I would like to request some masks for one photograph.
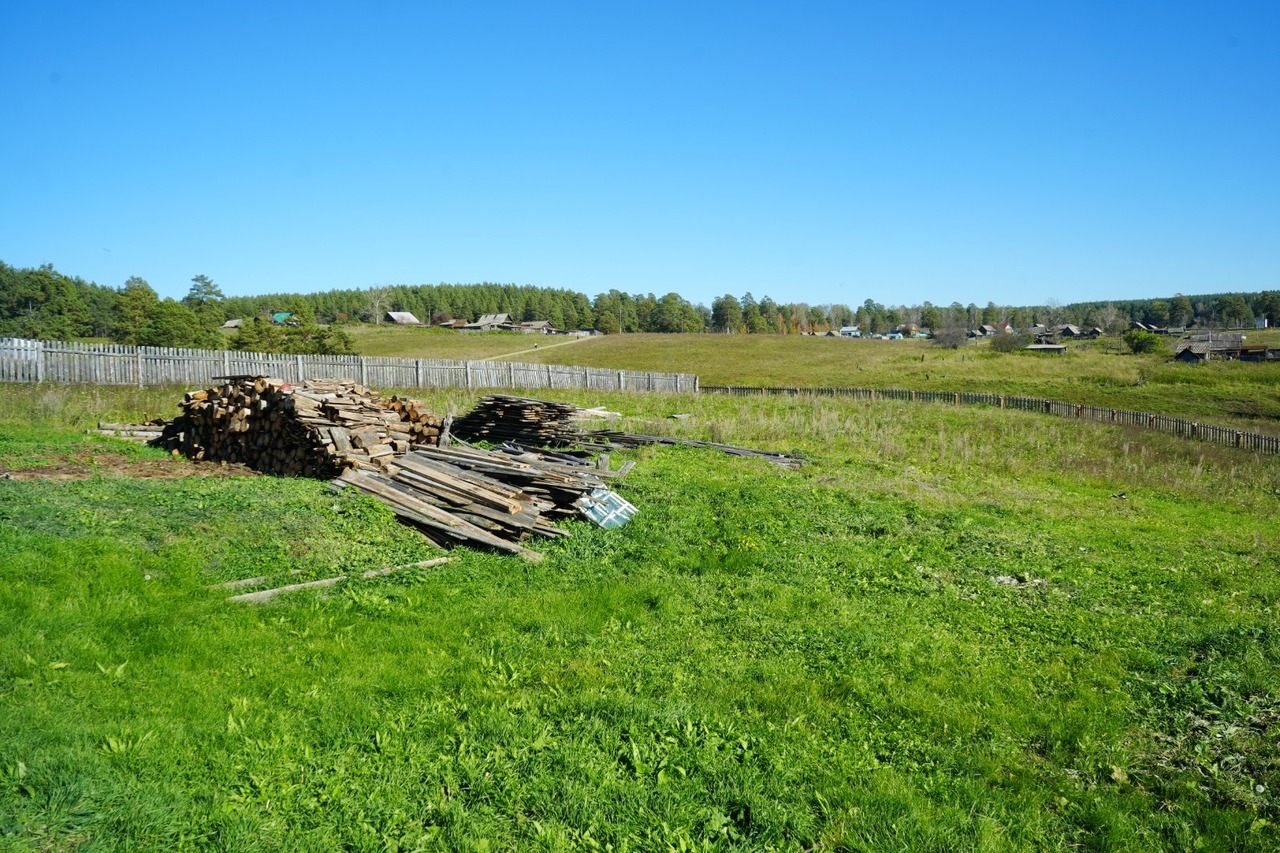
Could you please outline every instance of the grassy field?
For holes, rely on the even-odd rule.
[[[696,373],[706,385],[818,386],[985,392],[1037,397],[1172,415],[1280,435],[1280,363],[1185,365],[1171,361],[1173,341],[1165,352],[1144,356],[1129,355],[1117,338],[1073,344],[1067,356],[993,352],[987,343],[950,351],[924,341],[849,340],[806,336],[636,335],[603,336],[558,346],[563,340],[506,333],[474,334],[384,326],[362,328],[358,341],[363,354],[458,358],[509,358],[523,362]],[[1251,334],[1248,340],[1280,346],[1280,329]]]
[[[782,398],[557,395],[625,413],[624,426],[806,454],[801,472],[690,449],[642,450],[623,490],[641,513],[621,531],[574,524],[572,537],[546,545],[544,563],[459,550],[450,564],[251,608],[229,604],[208,584],[271,572],[313,578],[424,559],[436,553],[378,506],[307,481],[260,477],[144,479],[110,473],[73,481],[0,479],[0,849],[430,850],[1274,850],[1280,843],[1280,651],[1278,639],[1280,461],[1121,429],[987,409]],[[99,417],[124,420],[161,409],[164,392],[0,387],[0,463],[14,470],[120,452],[147,463],[164,457],[78,431]],[[467,396],[433,398],[438,410],[466,407]]]

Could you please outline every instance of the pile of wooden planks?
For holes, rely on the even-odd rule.
[[[215,377],[222,385],[187,393],[180,405],[183,414],[165,427],[157,443],[195,460],[239,462],[264,472],[290,476],[332,477],[348,469],[382,470],[389,458],[406,453],[414,446],[437,443],[443,421],[409,398],[393,397],[389,400],[349,379],[313,380],[296,387],[281,379],[259,376]]]
[[[383,502],[402,520],[419,528],[426,536],[442,546],[474,545],[513,553],[532,561],[540,561],[542,556],[519,543],[530,537],[554,537],[568,534],[551,523],[558,518],[581,516],[578,501],[626,471],[609,472],[607,458],[600,464],[561,454],[542,453],[514,445],[508,445],[489,451],[468,447],[422,447],[389,463],[383,473],[351,468],[332,481],[333,489],[354,488]]]
[[[577,422],[583,410],[571,404],[500,394],[483,397],[471,411],[453,422],[452,433],[467,441],[485,441],[497,443],[511,440],[544,447],[561,447],[574,445],[581,435]]]

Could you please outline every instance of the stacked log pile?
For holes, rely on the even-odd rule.
[[[412,446],[436,443],[443,422],[411,399],[396,397],[383,401],[378,393],[349,380],[311,380],[298,387],[268,376],[220,377],[223,385],[187,393],[180,405],[184,413],[164,428],[158,443],[197,461],[241,462],[261,471],[289,476],[333,477],[347,469],[381,470],[390,457],[407,453]]]

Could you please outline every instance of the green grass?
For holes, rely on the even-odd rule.
[[[509,358],[523,362],[565,364],[620,369],[695,373],[705,385],[898,388],[924,390],[984,392],[1036,397],[1171,415],[1280,435],[1280,363],[1183,365],[1172,361],[1173,340],[1159,353],[1140,357],[1127,353],[1118,339],[1074,343],[1065,357],[1028,353],[998,354],[985,343],[948,351],[925,341],[886,341],[767,335],[755,336],[630,334],[598,337],[556,347],[562,340],[503,333],[466,335],[446,330],[358,326],[359,351],[368,355],[461,358]],[[1249,333],[1249,340],[1280,346],[1280,329]]]
[[[306,481],[262,478],[158,482],[106,476],[72,483],[0,482],[0,849],[382,849],[1269,850],[1280,844],[1278,625],[1280,461],[1114,428],[980,408],[777,398],[557,395],[623,411],[626,427],[805,453],[802,472],[682,448],[641,451],[623,490],[641,513],[622,531],[575,524],[572,537],[547,544],[543,564],[464,550],[448,565],[249,608],[229,604],[207,584],[274,571],[312,577],[425,559],[431,550],[377,506]],[[23,458],[55,457],[80,436],[53,428],[55,401],[45,396],[46,437],[20,431],[36,400],[0,387],[0,437],[19,433]],[[150,400],[107,400],[122,415]]]
[[[484,359],[530,349],[535,343],[548,344],[544,336],[532,336],[517,332],[501,332],[467,333],[430,327],[405,327],[386,324],[380,325],[359,324],[347,327],[355,342],[357,351],[363,355],[421,358]]]

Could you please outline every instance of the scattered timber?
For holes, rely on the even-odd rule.
[[[802,466],[802,459],[792,455],[735,446],[727,444],[664,436],[656,436],[626,433],[607,430],[585,431],[579,445],[588,450],[602,451],[609,448],[629,448],[658,445],[671,446],[684,446],[716,450],[729,455],[741,457],[760,458],[780,467],[796,471]]]
[[[228,601],[240,603],[262,603],[282,594],[303,590],[330,587],[348,580],[349,576],[343,575],[334,577],[241,594],[228,597]],[[396,571],[409,568],[426,568],[450,562],[448,556],[404,565],[366,571],[358,576],[363,579],[369,579],[390,574]],[[264,580],[261,578],[254,578],[222,585],[223,588],[234,588],[232,584],[239,586],[252,584]]]

